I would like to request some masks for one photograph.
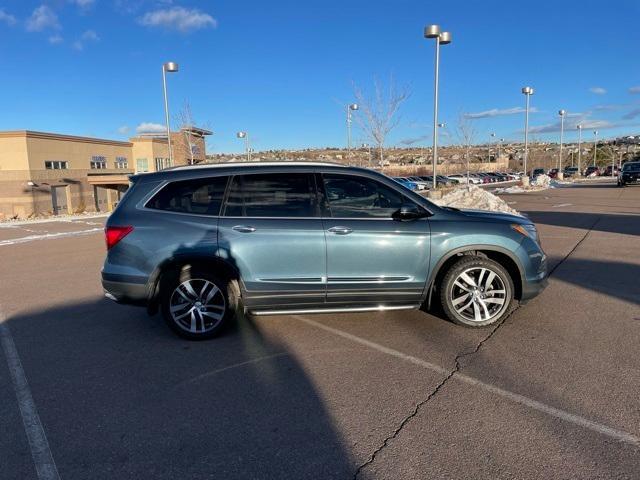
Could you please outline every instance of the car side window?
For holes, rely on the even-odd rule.
[[[340,174],[323,174],[324,187],[331,215],[335,218],[391,218],[393,213],[397,211],[406,200],[399,192],[377,181],[365,177]]]
[[[228,177],[217,177],[203,178],[171,182],[163,187],[146,205],[147,208],[181,213],[210,215],[215,216],[219,215]]]
[[[314,175],[309,173],[271,173],[263,174],[235,175],[232,181],[225,208],[224,216],[253,217],[317,217],[318,213]]]

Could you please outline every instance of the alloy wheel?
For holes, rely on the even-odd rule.
[[[494,318],[502,313],[507,304],[507,291],[503,280],[498,273],[486,267],[472,267],[461,272],[453,283],[450,295],[451,303],[456,312],[466,320],[470,322],[485,322]]]
[[[169,311],[173,320],[177,326],[191,333],[205,333],[217,327],[223,319],[226,311],[226,303],[223,293],[213,282],[203,279],[189,279],[179,284],[174,290],[170,298]]]

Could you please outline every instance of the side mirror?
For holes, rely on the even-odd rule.
[[[397,220],[405,221],[409,221],[424,217],[428,215],[426,211],[422,209],[417,205],[413,203],[405,203],[393,214],[393,218]]]

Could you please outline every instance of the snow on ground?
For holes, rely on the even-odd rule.
[[[463,209],[471,209],[492,211],[501,212],[519,215],[519,212],[512,208],[503,200],[488,191],[473,185],[468,186],[464,185],[446,194],[440,199],[430,199],[436,204],[442,206],[448,206]]]
[[[70,215],[65,214],[35,217],[28,219],[4,219],[0,220],[0,228],[11,228],[23,225],[29,225],[41,223],[58,222],[72,222],[78,220],[83,220],[106,217],[110,214],[106,213],[95,213],[76,214]],[[84,222],[90,224],[90,222]]]

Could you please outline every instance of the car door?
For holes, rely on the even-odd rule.
[[[324,172],[318,180],[322,187],[323,221],[327,245],[327,303],[351,306],[376,304],[395,305],[418,304],[421,300],[429,269],[430,249],[430,227],[426,217],[409,221],[394,220],[394,215],[404,203],[416,203],[402,193],[402,187],[391,186],[392,180],[386,183],[367,175]]]
[[[324,302],[326,268],[325,239],[317,199],[314,173],[283,172],[279,173],[257,173],[233,176],[229,187],[223,213],[219,222],[219,255],[236,267],[240,274],[244,289],[243,301],[247,307],[260,308],[316,306]]]

